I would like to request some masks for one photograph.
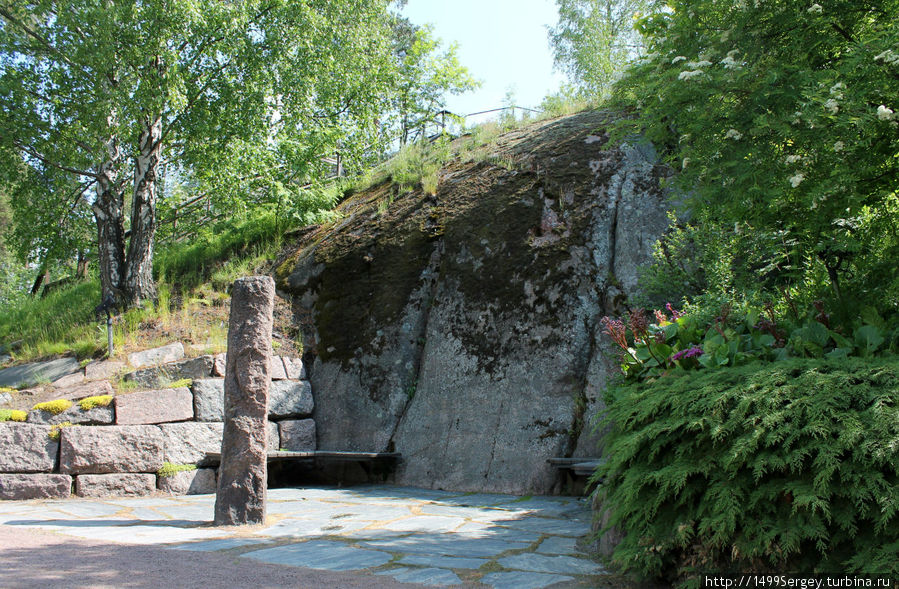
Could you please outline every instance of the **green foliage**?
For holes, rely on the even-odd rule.
[[[0,409],[0,422],[12,421],[17,422],[25,422],[27,418],[27,411],[4,409]]]
[[[83,411],[89,411],[97,407],[107,407],[113,402],[113,395],[98,395],[85,398],[78,401],[79,408]]]
[[[642,52],[642,38],[634,28],[634,17],[644,14],[657,3],[652,0],[556,0],[559,18],[556,26],[549,29],[549,41],[554,53],[555,66],[566,73],[581,95],[594,97],[607,95],[613,83],[620,75],[628,63]]]
[[[54,400],[40,403],[34,405],[33,410],[38,411],[42,411],[56,415],[57,415],[69,409],[73,406],[73,402],[71,400],[63,399]]]
[[[654,379],[676,370],[707,369],[740,366],[756,360],[772,361],[798,357],[821,358],[869,357],[899,351],[899,329],[891,328],[872,308],[854,323],[854,329],[841,332],[830,328],[830,316],[824,312],[823,302],[818,301],[814,312],[797,317],[792,321],[785,319],[778,320],[772,305],[762,308],[746,305],[737,308],[725,303],[714,318],[706,316],[701,312],[682,313],[667,304],[667,311],[657,310],[652,313],[655,321],[651,323],[642,309],[632,309],[627,322],[606,317],[602,321],[604,333],[620,348],[622,360],[621,368],[628,380]]]
[[[458,44],[451,44],[443,53],[439,52],[441,41],[433,37],[431,26],[419,28],[402,18],[397,18],[394,24],[394,52],[398,61],[397,84],[396,93],[393,99],[393,107],[396,112],[397,128],[395,132],[401,145],[427,137],[429,125],[433,132],[441,122],[436,113],[445,109],[446,96],[450,94],[457,95],[479,87],[481,83],[472,77],[468,69],[460,63],[457,55]]]
[[[194,464],[177,464],[166,462],[163,465],[157,472],[158,477],[170,477],[180,472],[192,471],[197,470],[198,467]]]
[[[99,282],[90,281],[54,291],[45,297],[39,298],[27,297],[8,309],[0,309],[0,341],[10,341],[23,340],[22,348],[15,353],[18,359],[41,357],[73,351],[80,357],[87,357],[102,349],[104,345],[93,322],[93,310],[100,299]]]
[[[636,111],[634,119],[618,128],[618,139],[640,131],[660,147],[677,172],[676,182],[687,219],[682,238],[697,238],[679,245],[700,250],[707,290],[716,294],[789,292],[804,307],[816,299],[829,300],[839,323],[850,322],[865,306],[874,306],[884,317],[897,313],[899,234],[895,220],[899,214],[899,118],[894,111],[899,110],[899,28],[897,0],[843,0],[820,4],[783,1],[675,0],[668,10],[642,18],[638,26],[648,45],[646,58],[628,71],[616,88],[618,104]],[[683,291],[683,274],[672,274],[673,286]]]
[[[245,269],[237,267],[248,263],[247,259],[257,259],[274,257],[281,245],[283,223],[274,213],[269,212],[249,218],[224,222],[200,232],[190,241],[171,245],[157,253],[155,268],[158,279],[177,286],[184,290],[196,287],[210,279],[214,273],[218,273],[215,287],[233,282],[232,276]]]
[[[775,364],[755,364],[731,369],[673,374],[650,383],[629,384],[609,391],[606,424],[613,428],[605,441],[607,462],[595,472],[603,505],[612,510],[610,524],[627,535],[613,553],[613,561],[631,574],[696,587],[700,572],[813,573],[899,573],[899,561],[895,557],[899,531],[899,359],[794,360]]]

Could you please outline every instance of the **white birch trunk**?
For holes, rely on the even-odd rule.
[[[158,117],[144,121],[144,128],[141,135],[138,155],[135,160],[131,233],[127,257],[127,265],[124,284],[128,305],[138,304],[142,301],[156,299],[156,287],[152,274],[152,263],[153,243],[156,227],[157,175],[161,158],[162,118]]]
[[[107,159],[102,163],[97,171],[96,198],[91,208],[98,228],[98,264],[100,272],[102,295],[103,300],[111,296],[119,303],[122,299],[122,283],[124,267],[124,230],[123,215],[124,203],[123,196],[117,181],[120,152],[116,136],[111,136],[106,141]]]

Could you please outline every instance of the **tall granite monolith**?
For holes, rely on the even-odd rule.
[[[266,509],[267,460],[267,418],[270,369],[274,284],[270,277],[254,276],[236,280],[232,290],[224,386],[225,402],[225,418],[215,510],[215,525],[260,524],[264,522]]]

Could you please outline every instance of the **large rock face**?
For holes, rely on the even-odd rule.
[[[426,196],[419,190],[403,193],[387,182],[351,198],[342,205],[343,220],[303,235],[297,250],[277,267],[279,289],[292,295],[303,330],[306,359],[315,395],[314,410],[319,450],[401,451],[404,459],[397,473],[397,483],[475,491],[551,493],[560,478],[546,461],[555,456],[596,455],[599,450],[585,423],[602,408],[601,391],[615,367],[602,353],[599,319],[620,311],[636,287],[638,268],[649,260],[654,243],[667,227],[665,196],[659,180],[668,174],[649,145],[606,150],[602,128],[610,121],[607,113],[591,112],[545,122],[503,136],[485,162],[452,163],[442,170],[436,195]]]

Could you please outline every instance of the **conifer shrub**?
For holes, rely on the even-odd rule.
[[[793,359],[775,363],[758,363],[720,370],[672,373],[653,382],[632,382],[608,391],[606,423],[613,429],[605,440],[608,461],[598,469],[593,479],[603,479],[599,497],[611,513],[609,525],[626,534],[611,558],[626,573],[685,586],[697,586],[701,573],[741,572],[776,573],[860,573],[899,574],[899,401],[899,359],[893,358]]]

